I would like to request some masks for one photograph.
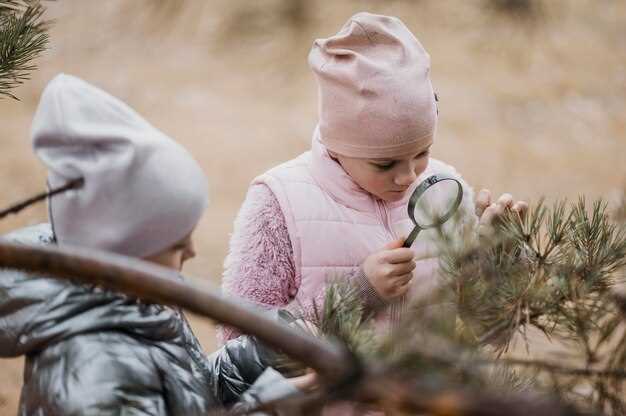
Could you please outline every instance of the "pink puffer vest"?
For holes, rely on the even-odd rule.
[[[358,186],[336,161],[331,159],[315,133],[312,143],[312,149],[296,158],[272,169],[255,179],[254,183],[265,183],[276,196],[285,218],[293,249],[296,278],[297,293],[290,293],[294,301],[308,309],[312,301],[321,302],[327,278],[338,277],[362,264],[366,257],[391,241],[407,236],[414,227],[407,213],[408,200],[413,189],[426,177],[438,172],[459,177],[452,166],[431,158],[428,167],[401,201],[390,203],[379,200]],[[424,296],[436,285],[437,251],[433,232],[424,231],[412,245],[416,254],[417,266],[414,272],[412,296]],[[464,202],[461,208],[467,210],[468,221],[475,221],[473,210],[473,197],[471,188],[463,182],[464,188]]]

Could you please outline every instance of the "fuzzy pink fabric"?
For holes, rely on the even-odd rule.
[[[223,292],[247,299],[263,309],[270,309],[286,306],[292,301],[299,288],[293,260],[293,251],[285,219],[277,199],[270,189],[265,184],[257,184],[250,187],[235,221],[233,234],[230,241],[230,249],[225,261],[225,269],[222,282]],[[352,280],[360,289],[367,308],[382,308],[384,304],[360,269],[356,267],[353,271],[347,274],[346,278]],[[349,403],[340,403],[324,410],[323,416],[349,416],[361,414],[368,416],[383,416],[383,413],[359,410]],[[218,343],[222,345],[229,340],[242,334],[234,327],[218,326],[217,335]],[[315,303],[320,304],[322,299],[317,298]]]
[[[230,249],[225,261],[225,269],[222,282],[223,292],[247,299],[262,309],[272,309],[286,306],[293,300],[299,288],[299,284],[296,280],[292,246],[290,241],[285,219],[277,199],[266,185],[260,184],[251,186],[235,221],[233,234],[230,241]],[[382,308],[386,304],[377,294],[358,266],[346,274],[346,278],[352,280],[363,296],[365,307],[369,309]],[[242,334],[236,328],[218,326],[217,338],[220,345]],[[322,299],[318,298],[315,303],[321,304]]]
[[[246,299],[265,309],[286,306],[297,292],[292,250],[284,218],[277,200],[265,185],[257,185],[250,188],[235,221],[233,234],[230,240],[229,254],[226,258],[222,283],[224,292],[231,293]],[[234,328],[221,326],[218,330],[218,339],[220,344],[241,334]]]

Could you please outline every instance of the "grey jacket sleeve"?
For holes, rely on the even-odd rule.
[[[262,373],[276,361],[277,355],[274,351],[268,348],[251,336],[241,336],[227,342],[223,347],[208,356],[209,368],[210,373],[214,375],[211,382],[212,395],[225,405],[232,405],[258,380]]]
[[[267,403],[284,397],[300,393],[301,392],[279,373],[271,368],[267,368],[257,380],[251,388],[243,394],[239,402],[233,407],[236,409],[251,409],[263,403]],[[278,416],[289,415],[289,409],[277,409]],[[255,412],[250,415],[261,416],[267,413]]]

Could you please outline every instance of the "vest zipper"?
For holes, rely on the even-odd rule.
[[[397,239],[396,233],[394,231],[391,226],[391,220],[389,210],[388,210],[384,201],[376,199],[377,207],[384,227],[389,234],[393,240]]]
[[[406,297],[404,296],[391,305],[390,310],[391,332],[397,331],[399,326],[400,321],[406,307]],[[391,222],[390,213],[386,206],[385,202],[377,199],[377,205],[382,221],[384,227],[392,238],[394,240],[399,239],[391,226]]]

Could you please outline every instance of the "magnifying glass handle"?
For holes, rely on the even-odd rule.
[[[411,247],[414,241],[417,237],[421,230],[421,228],[420,227],[416,225],[413,229],[412,231],[404,242],[403,247],[407,248]]]

